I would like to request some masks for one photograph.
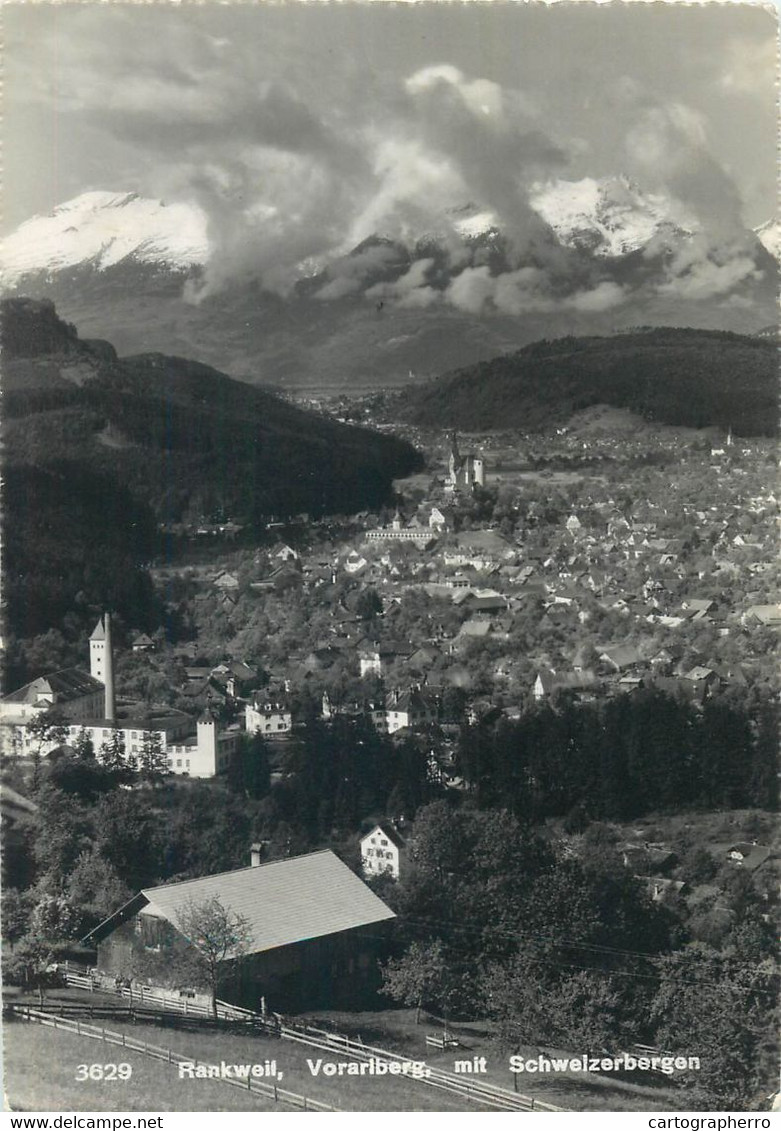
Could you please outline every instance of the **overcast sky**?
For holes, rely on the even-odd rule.
[[[88,189],[132,191],[165,199],[197,201],[208,211],[211,237],[231,255],[248,245],[270,262],[322,254],[379,230],[392,235],[433,224],[436,214],[470,200],[494,212],[510,232],[527,224],[529,186],[550,180],[627,173],[647,191],[671,194],[713,230],[759,224],[773,215],[775,202],[775,17],[773,11],[746,4],[529,5],[509,3],[299,4],[270,5],[5,4],[4,217],[5,230]]]

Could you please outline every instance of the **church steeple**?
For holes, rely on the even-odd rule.
[[[104,716],[107,720],[114,721],[116,712],[115,701],[112,642],[110,615],[106,613],[98,621],[90,637],[90,669],[92,677],[103,683],[105,688],[105,697]]]

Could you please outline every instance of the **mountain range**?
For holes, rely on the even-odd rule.
[[[207,216],[195,202],[160,203],[131,193],[89,192],[23,224],[3,241],[0,268],[5,293],[54,299],[60,312],[89,336],[109,337],[120,353],[155,352],[195,357],[249,383],[296,388],[364,389],[403,383],[512,352],[535,340],[563,335],[607,334],[636,325],[685,325],[750,333],[776,321],[777,262],[781,243],[777,221],[710,242],[696,217],[671,198],[646,192],[626,178],[539,183],[529,193],[530,215],[522,238],[505,232],[496,216],[475,202],[452,207],[436,231],[408,233],[404,239],[380,233],[319,261],[300,263],[294,285],[274,291],[253,273],[214,271],[220,253]]]

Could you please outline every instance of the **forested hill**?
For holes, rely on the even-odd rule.
[[[393,478],[417,468],[420,456],[401,441],[307,412],[195,362],[155,354],[119,359],[109,342],[81,341],[74,327],[59,320],[52,303],[13,298],[2,303],[5,440],[4,529],[4,591],[8,630],[21,637],[33,636],[80,612],[85,622],[104,606],[119,612],[135,627],[153,628],[158,615],[144,565],[155,552],[158,523],[220,515],[252,527],[272,514],[349,512],[378,505],[389,497]]]
[[[391,437],[342,424],[291,405],[262,390],[237,381],[196,362],[154,354],[118,359],[108,342],[80,342],[73,328],[60,321],[50,303],[13,299],[2,303],[7,463],[44,467],[56,461],[75,460],[99,474],[111,474],[162,519],[172,520],[217,510],[249,523],[269,514],[347,512],[381,504],[388,496],[393,478],[415,469],[419,458],[412,447]]]
[[[663,328],[638,330],[609,337],[565,338],[536,342],[516,352],[446,374],[419,387],[406,390],[401,404],[403,418],[421,425],[480,430],[518,428],[534,430],[567,418],[573,412],[595,404],[607,404],[632,410],[650,421],[693,427],[720,426],[741,435],[773,435],[777,432],[778,358],[776,342],[729,333],[690,329]]]

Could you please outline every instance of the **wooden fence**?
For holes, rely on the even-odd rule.
[[[474,1102],[501,1110],[540,1111],[554,1112],[568,1110],[547,1103],[525,1094],[507,1090],[469,1075],[461,1075],[426,1064],[427,1074],[412,1076],[411,1065],[424,1062],[387,1050],[368,1045],[338,1033],[334,1033],[309,1025],[294,1023],[277,1014],[264,1015],[218,1000],[217,1005],[218,1018],[223,1021],[245,1021],[266,1032],[284,1039],[355,1059],[367,1061],[372,1058],[409,1065],[406,1076],[419,1082],[463,1097],[469,1102]],[[151,990],[142,991],[122,988],[115,991],[140,1003],[183,1014],[213,1018],[212,1010]],[[66,976],[69,985],[80,984],[70,979],[84,976],[68,972]]]
[[[197,1059],[138,1039],[126,1033],[92,1025],[78,1019],[60,1016],[24,1005],[13,1005],[11,1009],[14,1016],[35,1023],[60,1029],[122,1047],[173,1065],[184,1063],[195,1066],[200,1063]],[[276,1103],[282,1103],[297,1110],[308,1111],[339,1111],[339,1109],[296,1093],[280,1088],[274,1083],[267,1083],[257,1078],[249,1076],[244,1080],[219,1077],[221,1082],[270,1098]]]

